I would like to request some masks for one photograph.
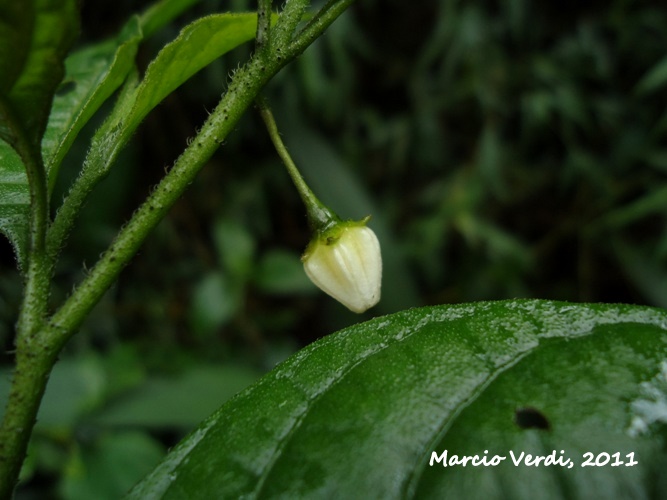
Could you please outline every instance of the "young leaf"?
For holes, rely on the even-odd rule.
[[[163,26],[167,24],[181,13],[201,0],[162,0],[149,7],[140,17],[140,25],[145,37],[150,37],[156,31]]]
[[[220,14],[204,17],[192,23],[182,30],[178,37],[161,51],[148,68],[143,80],[134,93],[121,100],[110,117],[94,137],[89,159],[91,165],[102,174],[106,172],[145,116],[167,96],[196,73],[214,60],[235,47],[253,38],[256,28],[256,14]]]
[[[118,37],[80,50],[69,56],[65,61],[66,73],[64,80],[55,96],[46,131],[42,143],[43,152],[48,175],[49,191],[53,189],[60,164],[80,131],[99,108],[123,82],[134,65],[137,48],[142,39],[142,34],[137,17],[133,17],[127,24]]]
[[[94,187],[108,172],[121,150],[145,116],[167,96],[194,74],[221,55],[253,37],[256,29],[256,14],[220,14],[203,17],[184,28],[175,40],[163,48],[154,61],[149,66],[141,83],[136,84],[136,72],[127,79],[111,114],[95,134],[81,174],[74,183],[70,192],[57,214],[48,236],[48,247],[52,253],[56,253],[67,236],[81,206]]]
[[[0,138],[11,144],[15,143],[18,126],[22,129],[34,148],[39,145],[46,125],[53,95],[63,76],[62,61],[78,33],[78,12],[76,0],[26,0],[19,2],[5,2],[2,8],[2,18],[0,22],[0,82]]]
[[[56,94],[44,139],[42,143],[49,181],[49,192],[53,188],[60,164],[80,130],[100,107],[123,82],[133,67],[137,49],[142,40],[152,34],[199,0],[164,0],[155,4],[140,16],[133,17],[124,27],[118,37],[80,50],[69,56],[65,62],[66,72],[64,80]]]
[[[551,498],[603,496],[631,492],[638,497],[663,497],[667,494],[665,482],[654,483],[666,459],[662,441],[667,417],[661,404],[667,392],[667,311],[638,306],[573,304],[533,300],[522,300],[441,306],[409,310],[356,325],[318,341],[290,358],[253,386],[231,400],[174,449],[152,473],[131,491],[128,498],[239,498],[243,497],[326,498],[535,498],[536,490]],[[544,455],[554,452],[559,458],[561,449],[575,467],[513,465],[509,452]],[[442,465],[443,450],[451,455],[506,456],[498,467]],[[586,452],[618,454],[624,462],[634,452],[635,466],[581,468]]]
[[[23,163],[17,153],[4,141],[0,140],[0,232],[6,236],[14,247],[19,266],[23,267],[27,256],[29,216],[29,193],[28,182]]]

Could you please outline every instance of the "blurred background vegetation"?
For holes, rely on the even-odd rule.
[[[18,498],[115,499],[153,466],[164,452],[225,400],[300,347],[349,324],[413,306],[525,297],[579,301],[627,302],[667,307],[667,9],[661,1],[623,0],[537,4],[523,0],[480,1],[423,0],[417,4],[396,0],[360,0],[328,33],[273,81],[266,91],[287,145],[316,193],[343,217],[373,216],[371,224],[382,240],[385,268],[382,304],[359,318],[315,289],[304,276],[298,259],[309,238],[302,206],[256,114],[250,111],[143,248],[62,355],[49,386],[24,473],[26,481]],[[230,74],[251,52],[250,44],[208,67],[175,93],[148,117],[112,174],[90,199],[58,269],[53,299],[57,305],[81,276],[81,263],[90,266],[217,103]],[[22,289],[9,244],[0,242],[0,334],[1,356],[0,399],[7,390],[13,331]],[[128,17],[150,3],[128,0],[84,2],[82,45],[114,34]],[[139,56],[142,67],[188,22],[209,12],[253,10],[253,1],[202,0],[192,11],[145,43]],[[81,161],[99,119],[88,127],[65,165],[57,204]]]

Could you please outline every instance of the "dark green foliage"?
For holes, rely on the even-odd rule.
[[[417,2],[363,0],[338,21],[266,90],[285,141],[317,195],[344,217],[374,216],[370,224],[382,240],[385,269],[383,302],[366,317],[419,305],[525,297],[667,305],[667,114],[667,12],[659,2],[615,1],[589,4],[432,0]],[[160,226],[75,339],[64,358],[102,383],[72,398],[73,415],[58,429],[38,427],[32,455],[24,474],[36,484],[58,484],[65,498],[79,498],[89,493],[77,466],[83,457],[101,476],[106,475],[103,457],[118,450],[135,450],[138,456],[157,458],[158,439],[170,447],[195,421],[241,385],[297,348],[360,319],[304,282],[297,259],[309,238],[303,209],[256,116],[248,115]],[[148,114],[110,176],[101,183],[86,206],[57,271],[54,303],[68,294],[82,261],[92,264],[120,226],[170,166],[219,99],[232,73],[252,50],[248,44],[208,66]],[[144,413],[131,406],[136,393],[160,400],[165,387],[153,382],[168,372],[177,387],[185,387],[212,363],[226,366],[233,361],[247,366],[219,374],[223,389],[216,404],[197,410],[166,431],[153,427],[160,411]],[[23,245],[28,194],[19,159],[14,154],[0,177],[0,227]],[[162,45],[176,37],[181,27],[205,13],[256,9],[255,2],[206,0],[158,32],[159,18],[141,18],[153,36],[142,44],[137,57],[141,75]],[[3,241],[0,248],[0,344],[8,361],[21,282],[10,245]],[[138,7],[138,2],[86,2],[81,44],[117,34]],[[102,108],[71,146],[52,199],[57,208],[109,107]],[[143,434],[119,432],[104,413],[113,405],[136,410],[132,427]],[[132,54],[138,42],[128,26],[122,39]],[[72,97],[65,81],[55,102]],[[122,470],[109,492],[128,481]],[[135,479],[146,471],[128,464]],[[238,241],[230,251],[222,242]],[[0,142],[0,156],[10,156]],[[110,80],[109,93],[120,84]]]
[[[667,483],[650,479],[660,474],[665,462],[661,432],[665,424],[660,402],[666,388],[665,312],[657,309],[623,306],[571,304],[529,300],[466,304],[413,309],[359,324],[331,335],[300,351],[248,390],[232,399],[173,450],[154,472],[130,492],[130,499],[229,498],[437,498],[542,499],[589,498],[592,492],[611,499],[665,496]],[[432,451],[439,455],[446,449],[450,456],[505,456],[507,461],[496,467],[450,466],[431,462]],[[509,452],[545,455],[555,452],[560,457],[560,449],[573,468],[515,466]],[[583,468],[586,452],[627,455],[634,452],[635,466]],[[545,423],[538,429],[516,424],[516,411],[527,408],[539,413]]]

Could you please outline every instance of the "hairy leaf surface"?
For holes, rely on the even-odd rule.
[[[116,159],[119,152],[148,113],[173,91],[214,60],[235,47],[253,38],[256,30],[256,14],[216,14],[199,19],[183,29],[177,38],[162,50],[149,66],[143,79],[134,89],[127,89],[124,95],[119,100],[112,114],[94,137],[92,147],[87,160],[88,166],[100,175],[104,175]]]
[[[71,54],[66,61],[66,75],[55,97],[46,132],[42,143],[49,180],[49,189],[53,189],[60,164],[81,129],[101,106],[123,83],[134,67],[136,52],[142,40],[173,20],[177,16],[200,0],[162,0],[149,8],[140,16],[136,16],[129,20],[118,36],[100,43],[85,47]]]

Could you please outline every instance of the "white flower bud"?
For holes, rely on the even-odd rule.
[[[354,312],[362,313],[379,302],[381,293],[382,261],[379,242],[374,232],[365,225],[365,220],[357,223],[342,223],[323,236],[311,242],[302,258],[306,274],[319,288]]]

